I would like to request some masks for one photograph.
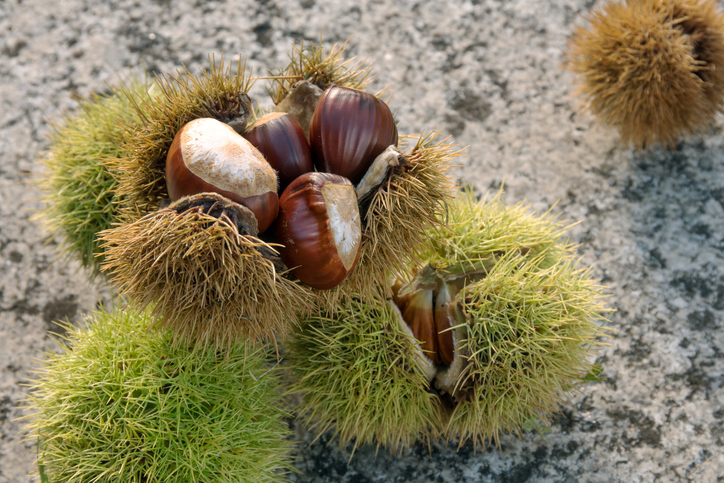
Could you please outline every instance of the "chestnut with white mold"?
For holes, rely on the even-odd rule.
[[[173,202],[183,197],[206,192],[217,193],[250,209],[256,216],[260,233],[265,231],[275,221],[279,207],[276,174],[260,152],[248,141],[241,136],[230,126],[211,118],[199,118],[191,121],[182,127],[176,135],[167,156],[166,167],[166,183],[169,195]]]
[[[302,175],[289,185],[280,198],[280,210],[276,225],[275,234],[276,241],[284,246],[280,250],[282,260],[300,280],[313,288],[327,290],[335,287],[341,283],[353,269],[359,258],[362,237],[361,222],[355,191],[349,180],[334,174],[314,172]]]

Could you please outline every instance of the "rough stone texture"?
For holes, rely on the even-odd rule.
[[[593,264],[610,293],[611,327],[617,329],[598,357],[608,379],[581,387],[547,433],[503,437],[500,446],[474,451],[472,445],[419,447],[395,457],[366,446],[352,454],[324,436],[310,445],[299,446],[296,481],[343,482],[400,481],[426,482],[621,481],[721,481],[724,477],[724,321],[724,118],[700,137],[681,142],[675,150],[640,153],[618,145],[616,132],[605,130],[577,111],[572,75],[560,68],[565,40],[595,1],[573,0],[414,0],[356,2],[331,0],[163,1],[3,0],[0,4],[0,375],[0,483],[32,481],[34,443],[21,438],[21,395],[40,349],[48,345],[57,320],[76,321],[100,303],[110,301],[110,291],[101,280],[91,281],[75,262],[63,263],[55,253],[56,244],[30,216],[40,207],[35,188],[27,184],[39,152],[47,147],[48,122],[75,106],[74,96],[102,90],[132,69],[172,73],[184,63],[193,71],[206,64],[207,54],[247,57],[258,73],[284,66],[291,42],[318,39],[321,31],[327,43],[350,40],[349,53],[374,58],[378,74],[371,91],[393,82],[392,108],[404,133],[442,129],[468,148],[457,174],[481,194],[505,183],[507,202],[527,198],[535,210],[553,208],[562,218],[581,222],[570,231],[586,264]],[[311,443],[315,436],[296,427],[299,438]],[[260,81],[252,93],[263,100],[264,87]]]

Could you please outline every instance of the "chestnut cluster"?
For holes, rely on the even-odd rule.
[[[318,100],[310,124],[308,141],[298,120],[289,113],[275,112],[261,117],[241,135],[224,123],[210,118],[195,119],[182,127],[175,136],[166,160],[166,184],[171,201],[205,192],[217,193],[251,210],[257,220],[259,233],[267,232],[269,238],[281,245],[280,252],[282,260],[295,276],[312,288],[327,290],[339,285],[353,269],[359,258],[362,239],[362,224],[355,187],[368,182],[361,183],[377,158],[398,141],[397,129],[389,107],[374,95],[350,88],[331,86]]]

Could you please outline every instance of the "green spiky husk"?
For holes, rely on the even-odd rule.
[[[404,153],[407,163],[391,168],[390,174],[369,198],[363,201],[363,234],[360,257],[357,265],[344,282],[335,289],[318,293],[325,306],[331,309],[352,295],[366,301],[375,298],[382,300],[391,296],[389,276],[402,277],[411,266],[416,266],[422,261],[430,240],[426,232],[440,228],[443,224],[446,204],[454,197],[454,184],[447,174],[453,159],[462,153],[443,141],[435,144],[436,133],[418,136],[412,147]]]
[[[673,145],[679,136],[696,132],[712,123],[717,112],[724,108],[724,17],[713,0],[628,0],[624,3],[607,1],[602,8],[591,15],[589,25],[577,28],[569,42],[567,66],[579,75],[580,83],[579,91],[591,111],[603,124],[619,128],[623,142],[644,148],[654,143]]]
[[[457,403],[445,428],[446,434],[483,445],[492,440],[496,441],[504,433],[521,433],[525,424],[535,420],[545,426],[564,401],[564,393],[584,379],[594,368],[588,359],[592,348],[599,344],[595,338],[601,334],[600,321],[602,308],[598,302],[600,292],[587,271],[579,269],[570,256],[564,256],[547,268],[547,252],[531,258],[513,254],[501,258],[483,280],[466,287],[460,298],[467,323],[468,338],[461,342],[461,349],[470,355],[469,364],[460,381],[461,390],[456,393]]]
[[[366,60],[344,59],[344,52],[349,39],[340,45],[334,44],[327,52],[320,44],[293,46],[293,51],[289,56],[290,62],[287,66],[271,76],[271,86],[266,88],[275,105],[280,103],[289,93],[292,89],[293,85],[301,80],[307,80],[324,90],[332,84],[361,90],[365,88],[373,78],[371,64],[366,66]]]
[[[451,204],[449,229],[435,238],[435,250],[428,258],[441,274],[477,273],[458,294],[457,301],[465,317],[466,338],[460,341],[457,350],[466,355],[468,362],[458,381],[449,406],[450,417],[441,430],[449,437],[458,437],[461,444],[468,439],[479,445],[497,439],[506,432],[519,432],[533,420],[545,425],[564,400],[564,392],[582,381],[594,366],[588,359],[604,330],[602,324],[604,312],[601,290],[589,271],[578,267],[573,246],[559,240],[566,229],[550,215],[536,216],[529,214],[521,204],[506,208],[498,196],[489,201],[477,202],[470,192]]]
[[[246,71],[246,63],[239,59],[236,72],[232,72],[231,64],[225,65],[222,59],[218,64],[211,58],[209,68],[194,76],[187,69],[174,77],[167,75],[156,78],[154,84],[155,95],[151,102],[138,102],[135,106],[142,119],[144,125],[128,130],[123,148],[130,155],[115,160],[109,165],[118,181],[116,192],[124,201],[120,208],[124,220],[133,221],[158,209],[161,201],[168,197],[165,181],[165,166],[167,153],[177,132],[187,123],[194,119],[208,117],[229,123],[244,119],[239,129],[243,131],[244,125],[253,118],[252,105],[247,93],[254,81]]]
[[[473,272],[492,267],[499,256],[512,252],[533,256],[545,252],[549,264],[555,263],[563,253],[573,248],[557,242],[565,233],[567,228],[548,212],[541,216],[530,214],[522,202],[512,206],[505,206],[500,197],[502,191],[488,201],[487,197],[479,203],[471,192],[465,190],[448,207],[446,229],[430,234],[430,249],[424,255],[426,262],[437,271],[452,275]]]
[[[283,336],[297,320],[296,313],[309,309],[311,297],[309,290],[277,273],[274,265],[262,252],[274,252],[273,248],[257,238],[240,234],[236,226],[222,219],[192,210],[180,214],[172,209],[163,209],[130,223],[124,224],[101,233],[107,259],[102,267],[113,274],[113,282],[136,303],[143,307],[153,305],[160,317],[156,325],[172,329],[179,340],[199,346],[229,347],[242,338],[254,343],[272,340],[277,336]]]
[[[307,317],[290,338],[287,355],[291,367],[293,383],[290,392],[304,396],[298,409],[309,426],[321,431],[333,428],[342,446],[354,440],[354,447],[369,443],[385,446],[394,452],[407,448],[419,439],[428,440],[436,435],[432,429],[442,416],[435,395],[427,390],[427,382],[417,367],[411,347],[415,343],[400,327],[391,309],[383,302],[362,303],[353,299],[339,307],[334,315],[326,314]]]
[[[402,330],[387,304],[371,300],[342,302],[336,312],[307,318],[291,339],[289,354],[297,379],[291,391],[305,395],[301,409],[309,422],[323,430],[334,427],[343,444],[356,438],[355,445],[372,442],[396,449],[407,447],[419,437],[444,436],[483,445],[507,432],[519,432],[536,425],[545,425],[564,400],[565,392],[583,381],[595,368],[588,359],[604,331],[602,293],[589,271],[578,268],[573,246],[560,240],[566,228],[551,215],[533,216],[520,204],[506,208],[499,196],[479,203],[469,191],[450,203],[446,228],[429,233],[434,243],[427,253],[426,272],[453,281],[465,276],[466,283],[455,299],[465,320],[455,350],[465,359],[464,368],[452,387],[430,388],[417,361],[422,353]],[[407,400],[409,414],[390,401]]]
[[[263,351],[248,352],[243,343],[222,354],[212,351],[191,351],[173,344],[169,333],[148,330],[154,319],[150,313],[127,309],[111,313],[99,312],[93,315],[87,328],[68,327],[67,344],[62,344],[60,353],[48,352],[36,380],[32,381],[27,403],[32,413],[29,424],[30,438],[37,438],[39,446],[38,465],[47,481],[54,483],[123,482],[136,483],[201,481],[205,482],[280,481],[290,465],[285,456],[291,448],[278,394],[278,379],[274,372],[267,373]]]
[[[117,200],[114,194],[116,181],[106,166],[106,161],[127,156],[123,144],[126,130],[140,124],[139,114],[132,108],[135,100],[148,99],[147,82],[136,80],[121,88],[116,88],[107,96],[96,95],[80,100],[77,112],[54,124],[49,149],[39,161],[46,167],[37,181],[43,192],[45,207],[38,215],[50,232],[62,234],[61,248],[66,256],[77,258],[95,274],[99,273],[101,248],[95,234],[109,227],[117,220]]]

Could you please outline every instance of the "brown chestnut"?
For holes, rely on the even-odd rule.
[[[410,328],[415,338],[420,342],[420,346],[426,356],[430,358],[435,364],[439,364],[437,334],[435,330],[435,326],[433,308],[433,290],[428,289],[426,290],[420,290],[406,296],[399,298],[395,298],[403,319]]]
[[[347,178],[327,173],[312,172],[304,174],[291,183],[280,197],[280,209],[276,224],[275,233],[276,241],[284,246],[280,250],[282,260],[299,279],[311,287],[324,290],[333,288],[341,283],[353,269],[359,257],[361,242],[361,221],[354,187]]]
[[[169,196],[173,202],[183,197],[205,192],[217,193],[250,209],[256,216],[260,233],[266,230],[276,218],[278,211],[277,179],[274,171],[255,147],[226,124],[211,118],[202,118],[191,121],[182,127],[176,135],[169,150],[166,161],[166,182]]]
[[[280,112],[274,112],[259,118],[250,129],[242,135],[260,151],[273,169],[277,171],[279,182],[278,192],[282,193],[291,182],[301,175],[314,170],[308,141],[298,121],[288,113]]]
[[[438,287],[435,299],[434,316],[435,333],[437,334],[437,348],[439,361],[443,364],[449,366],[453,364],[455,353],[455,345],[451,328],[457,324],[456,306],[453,294],[457,295],[457,289],[453,288],[446,282],[442,281],[442,285]]]
[[[355,185],[359,183],[376,157],[391,145],[396,145],[398,140],[397,128],[389,108],[386,103],[373,95],[356,89],[333,86],[326,90],[318,102],[311,121],[309,134],[313,161],[319,171],[338,174],[347,178]]]
[[[425,354],[434,364],[448,366],[453,364],[455,357],[455,342],[452,328],[459,324],[455,297],[460,290],[454,285],[449,283],[444,280],[440,280],[435,288],[420,288],[404,295],[398,295],[403,287],[398,281],[392,288],[394,293],[393,300],[399,309],[402,318],[418,341]]]

